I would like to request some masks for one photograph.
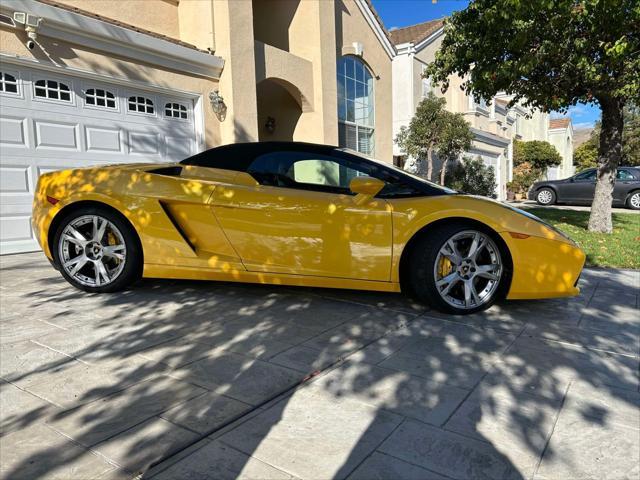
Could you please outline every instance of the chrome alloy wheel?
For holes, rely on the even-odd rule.
[[[633,209],[640,209],[640,192],[636,192],[630,197],[629,202]]]
[[[439,250],[434,267],[434,276],[436,288],[441,298],[453,307],[466,310],[478,307],[490,301],[498,288],[503,272],[502,259],[498,248],[489,236],[477,231],[469,230],[457,233],[447,240]]]
[[[537,194],[537,199],[539,203],[545,205],[549,204],[552,200],[553,199],[551,191],[544,189]]]
[[[58,251],[61,265],[69,276],[82,285],[93,287],[105,286],[113,282],[123,271],[126,258],[126,247],[123,235],[113,223],[98,215],[85,215],[73,219],[64,229],[59,240]]]

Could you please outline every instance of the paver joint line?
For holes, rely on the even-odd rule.
[[[308,375],[283,391],[278,393],[256,405],[248,411],[233,417],[222,424],[202,434],[196,439],[178,450],[167,456],[160,459],[149,466],[149,469],[156,467],[176,456],[205,438],[212,436],[217,432],[237,422],[259,410],[266,405],[281,397],[283,398],[292,392],[302,388],[310,382],[318,377],[336,369],[346,361],[349,357],[381,339],[393,331],[406,327],[412,320],[405,320],[400,322],[394,327],[389,328],[380,335],[354,350],[345,356],[340,356],[333,362],[324,368],[319,370],[317,374],[313,373]]]

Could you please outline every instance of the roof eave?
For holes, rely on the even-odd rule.
[[[206,53],[159,38],[135,31],[65,9],[42,3],[35,0],[18,0],[10,3],[4,2],[0,5],[0,10],[11,14],[16,11],[25,11],[45,19],[37,31],[40,36],[54,38],[72,43],[89,47],[93,49],[182,72],[219,80],[225,61],[220,57]]]

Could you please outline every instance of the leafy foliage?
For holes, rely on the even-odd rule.
[[[457,74],[465,78],[463,88],[474,95],[478,102],[481,98],[491,98],[500,91],[514,95],[513,104],[521,100],[525,105],[540,108],[545,111],[566,109],[577,102],[593,102],[603,97],[640,99],[640,37],[637,33],[640,19],[640,3],[635,0],[558,0],[551,1],[491,0],[475,0],[465,9],[454,13],[445,23],[445,38],[433,64],[428,67],[426,73],[445,88],[449,86],[450,75]]]
[[[473,158],[465,157],[462,161],[457,163],[453,169],[447,173],[445,180],[445,185],[455,190],[465,193],[490,197],[494,197],[497,185],[493,167],[489,166],[485,166],[480,157]]]
[[[640,108],[639,104],[630,104],[624,108],[623,118],[624,124],[622,138],[622,159],[621,164],[629,166],[640,166]]]
[[[478,101],[482,98],[491,98],[501,91],[512,95],[511,104],[520,103],[547,111],[555,110],[564,111],[577,103],[598,103],[602,110],[602,126],[598,158],[599,170],[589,228],[594,231],[612,232],[611,201],[616,168],[622,158],[622,110],[626,103],[640,101],[640,37],[638,27],[640,23],[640,2],[636,0],[530,0],[475,0],[465,9],[454,13],[445,23],[445,37],[433,63],[427,69],[426,74],[447,90],[452,75],[457,74],[464,79],[462,87]]]
[[[532,184],[539,180],[542,175],[543,171],[534,167],[530,162],[525,161],[515,165],[514,164],[512,181],[507,184],[507,188],[515,193],[526,194]]]
[[[394,140],[410,158],[404,166],[407,170],[430,179],[433,175],[433,155],[436,154],[443,162],[443,170],[446,170],[446,163],[450,160],[457,158],[462,152],[470,148],[473,136],[469,126],[461,114],[449,112],[445,108],[446,102],[444,98],[436,97],[432,92],[420,102],[408,127],[402,127]]]
[[[514,144],[513,159],[515,167],[522,163],[527,162],[531,164],[532,168],[537,169],[543,172],[549,167],[560,165],[562,158],[555,147],[546,141],[522,141],[516,140]]]
[[[632,104],[625,107],[623,113],[622,154],[621,165],[632,166],[636,166],[640,165],[640,107]],[[580,170],[598,166],[598,155],[600,131],[600,122],[597,122],[590,135],[589,139],[574,150],[573,164]]]

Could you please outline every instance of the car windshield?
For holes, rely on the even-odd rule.
[[[339,148],[337,150],[362,159],[368,162],[374,163],[386,169],[391,170],[398,175],[410,178],[414,181],[417,181],[448,194],[453,194],[458,193],[457,191],[427,180],[419,176],[410,173],[397,167],[396,166],[362,154],[353,150],[345,148]]]

